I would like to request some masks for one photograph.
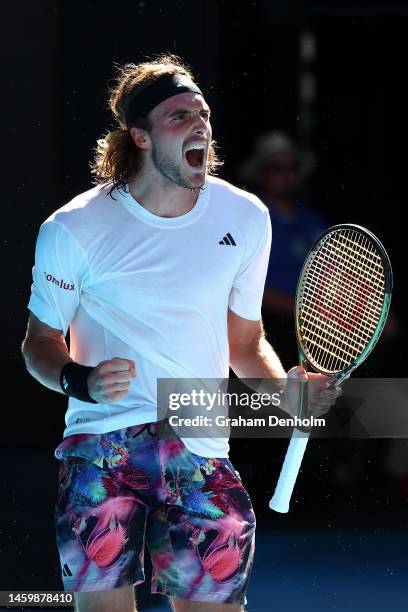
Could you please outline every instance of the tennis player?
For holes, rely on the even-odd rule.
[[[56,529],[64,589],[74,592],[78,612],[131,612],[135,610],[134,586],[144,581],[143,550],[147,541],[153,564],[152,592],[168,594],[176,611],[242,611],[254,553],[255,519],[251,502],[238,473],[228,459],[228,439],[162,437],[157,422],[157,378],[227,378],[230,365],[239,377],[287,379],[277,355],[264,337],[261,319],[261,304],[271,242],[271,230],[268,209],[255,197],[214,176],[218,162],[213,145],[209,107],[188,69],[175,56],[162,56],[151,62],[123,66],[109,102],[118,126],[98,142],[93,170],[98,184],[53,213],[41,226],[37,241],[28,330],[22,349],[28,370],[42,385],[69,396],[63,440],[54,453],[60,461],[59,493],[56,508]],[[337,392],[322,392],[316,400],[317,409],[327,410]],[[306,378],[305,371],[297,367],[288,372],[289,378]],[[64,340],[70,330],[70,350]]]

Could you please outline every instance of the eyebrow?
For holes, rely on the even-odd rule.
[[[196,111],[194,110],[200,110],[200,112],[205,112],[210,114],[211,112],[209,107],[203,107],[205,108],[190,110],[191,109],[181,108],[177,109],[170,113],[168,116],[170,118],[179,114],[190,114],[194,112]]]

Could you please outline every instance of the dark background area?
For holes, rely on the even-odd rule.
[[[406,245],[403,236],[407,173],[406,164],[408,95],[405,82],[408,51],[408,3],[363,1],[334,3],[200,0],[195,1],[50,2],[15,2],[3,6],[2,59],[2,135],[3,281],[2,422],[1,432],[0,589],[61,588],[52,524],[58,467],[52,453],[62,438],[66,400],[42,387],[27,374],[19,351],[25,331],[35,242],[39,226],[51,212],[91,185],[89,163],[96,140],[112,125],[105,101],[114,63],[137,62],[152,54],[168,51],[178,54],[190,65],[213,111],[213,131],[225,163],[220,176],[240,186],[237,168],[250,151],[254,138],[265,130],[282,128],[298,139],[305,139],[299,93],[299,37],[304,30],[314,33],[318,52],[313,67],[317,93],[306,137],[319,162],[309,186],[308,198],[333,224],[343,222],[362,224],[379,236],[392,260],[395,284],[392,310],[397,332],[383,339],[357,375],[406,377],[407,325],[403,307]],[[366,543],[391,527],[405,540],[407,527],[408,467],[406,440],[312,441],[308,450],[290,514],[281,516],[270,512],[266,506],[278,476],[287,442],[282,440],[232,441],[232,456],[252,497],[260,528],[286,534],[290,543],[298,532],[310,534],[319,529],[326,543],[333,542],[330,554],[354,554],[351,549],[337,547],[345,529],[355,535],[364,530]],[[294,333],[285,347],[277,347],[287,368],[295,364],[296,344]],[[381,546],[374,553],[367,543],[367,556],[382,555]]]

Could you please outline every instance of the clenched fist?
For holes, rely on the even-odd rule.
[[[119,358],[115,358],[99,363],[89,374],[87,381],[89,395],[97,402],[102,403],[113,403],[128,395],[131,380],[136,376],[135,362],[131,360]]]

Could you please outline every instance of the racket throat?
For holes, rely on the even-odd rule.
[[[308,405],[308,381],[304,382],[300,382],[299,397],[299,402],[298,417],[302,420],[311,417],[310,412],[307,407]],[[305,357],[302,353],[299,360],[300,366],[308,373],[307,362]],[[299,431],[310,432],[310,428],[299,427]]]

